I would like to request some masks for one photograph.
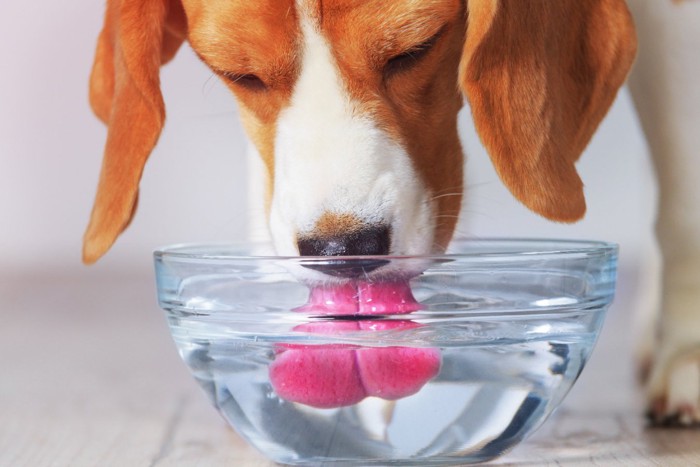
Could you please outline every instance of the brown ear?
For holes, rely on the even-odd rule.
[[[612,103],[630,68],[636,52],[636,37],[630,14],[623,0],[469,0],[468,29],[460,72],[460,82],[471,106],[476,128],[500,177],[515,197],[532,210],[549,219],[565,222],[578,221],[586,212],[583,186],[574,165]]]
[[[90,264],[100,258],[111,246],[119,235],[128,225],[135,211],[138,197],[138,186],[145,163],[157,141],[164,123],[165,111],[160,89],[159,67],[173,56],[185,38],[186,20],[179,1],[161,0],[109,0],[103,29],[99,37],[90,83],[90,101],[95,114],[108,125],[108,133],[97,193],[83,245],[83,262]]]

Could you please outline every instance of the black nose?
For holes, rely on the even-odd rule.
[[[300,238],[297,243],[299,250],[301,256],[329,256],[388,255],[390,246],[390,230],[388,226],[382,225],[372,225],[347,233],[339,235],[324,237],[305,236]]]
[[[371,225],[344,234],[324,237],[304,236],[298,239],[297,244],[301,256],[376,256],[389,254],[391,236],[390,227],[383,225]],[[331,275],[351,278],[367,273],[389,262],[388,261],[375,259],[349,259],[345,260],[331,260],[315,261],[305,266]]]

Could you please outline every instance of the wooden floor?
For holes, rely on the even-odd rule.
[[[154,279],[148,275],[106,274],[94,269],[83,269],[57,277],[26,276],[0,278],[0,299],[3,306],[0,325],[0,467],[88,466],[272,466],[225,425],[188,374],[171,341],[162,315],[155,302]],[[606,328],[590,364],[560,409],[535,436],[495,464],[518,466],[579,465],[666,466],[700,466],[700,430],[646,429],[642,416],[642,398],[633,381],[629,333],[630,300],[635,288],[623,280]]]

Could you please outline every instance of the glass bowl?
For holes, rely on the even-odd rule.
[[[337,463],[351,465],[431,465],[481,462],[499,456],[533,433],[560,403],[583,369],[596,341],[615,289],[617,246],[589,241],[489,239],[456,241],[444,255],[404,257],[281,257],[256,255],[254,247],[219,245],[179,245],[155,252],[158,297],[181,357],[220,413],[239,434],[273,461],[291,464]]]

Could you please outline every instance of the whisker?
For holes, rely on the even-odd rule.
[[[439,195],[446,192],[460,192],[462,191],[464,187],[462,186],[454,186],[450,187],[446,187],[442,189],[437,191],[433,194],[438,195]]]
[[[454,196],[462,196],[462,193],[447,193],[445,194],[444,194],[432,197],[430,200],[433,201],[440,198]]]
[[[209,75],[209,76],[202,85],[202,87],[201,91],[203,96],[206,96],[211,90],[216,82],[211,80],[217,75],[213,73]]]

